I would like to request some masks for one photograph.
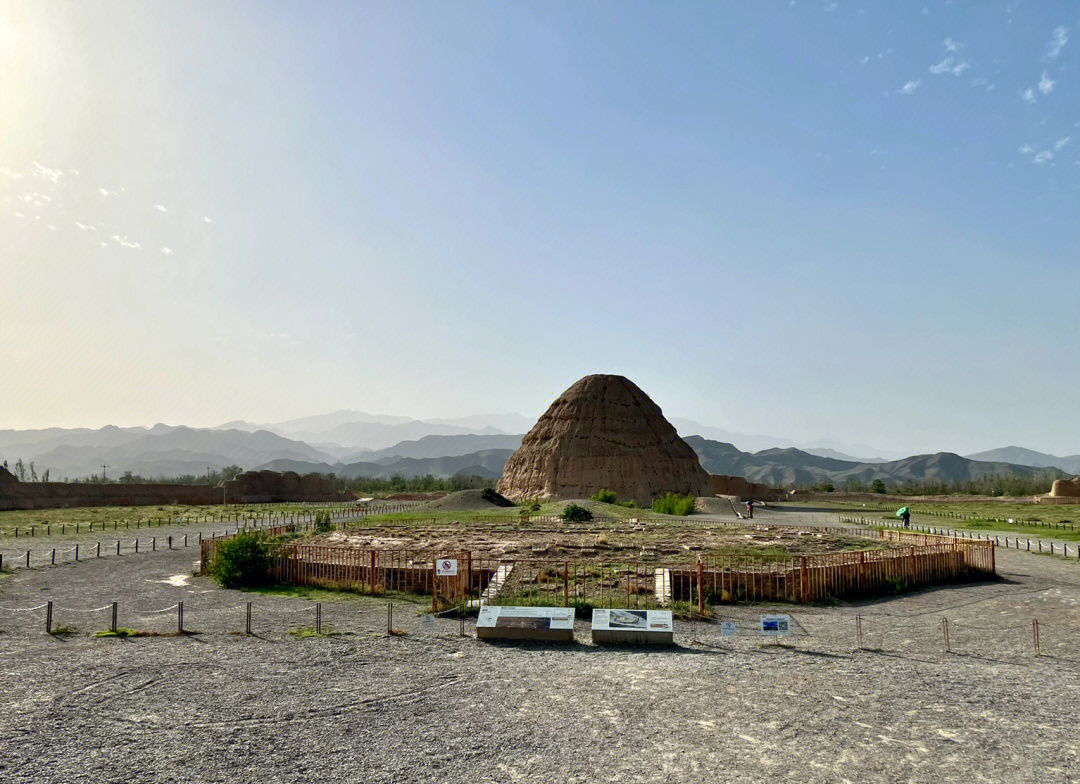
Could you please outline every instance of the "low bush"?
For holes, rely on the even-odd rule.
[[[261,586],[268,582],[271,550],[272,544],[260,533],[242,533],[230,539],[220,542],[215,551],[209,570],[212,577],[225,588],[247,588]]]
[[[616,492],[606,489],[600,489],[591,499],[597,502],[613,504],[616,503],[618,497]]]
[[[582,522],[591,521],[593,518],[592,512],[588,509],[579,505],[571,503],[565,507],[561,515],[562,520],[573,522]]]
[[[674,493],[668,493],[653,500],[652,507],[653,511],[658,513],[671,515],[684,516],[694,513],[696,498],[692,494],[684,497]]]
[[[327,533],[333,530],[333,526],[331,514],[325,511],[318,511],[314,518],[313,533]]]

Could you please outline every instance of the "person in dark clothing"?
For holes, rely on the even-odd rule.
[[[747,500],[746,505],[747,519],[753,519],[753,512],[754,502],[752,498]]]
[[[910,523],[910,512],[905,509],[902,516],[903,524],[905,528],[909,527]]]

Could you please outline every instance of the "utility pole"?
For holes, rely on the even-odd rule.
[[[102,481],[103,483],[107,481],[106,470],[109,466],[105,464],[102,464]]]

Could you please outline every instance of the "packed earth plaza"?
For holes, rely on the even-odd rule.
[[[398,498],[279,501],[252,494],[247,505],[187,507],[183,514],[139,515],[139,507],[105,509],[91,523],[43,529],[0,525],[0,694],[0,774],[5,782],[80,781],[744,781],[1068,781],[1080,776],[1075,718],[1080,712],[1080,572],[1075,539],[1062,527],[1017,537],[1010,529],[970,531],[943,514],[914,509],[910,527],[864,501],[767,500],[748,519],[742,497],[709,493],[713,483],[651,400],[626,378],[590,375],[565,392],[527,435],[496,489]],[[688,514],[654,512],[642,503],[664,490],[694,500]],[[268,476],[237,480],[246,488],[304,485]]]

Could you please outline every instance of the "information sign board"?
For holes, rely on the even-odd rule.
[[[476,625],[477,637],[481,639],[528,639],[558,641],[573,641],[575,614],[574,608],[554,607],[528,607],[484,605],[479,610]]]
[[[736,622],[730,621],[721,622],[721,636],[728,637],[736,636]]]
[[[669,644],[673,642],[673,619],[671,610],[646,610],[594,609],[592,619],[592,640],[596,642],[654,643]]]
[[[788,635],[790,631],[790,615],[784,614],[776,615],[760,615],[761,626],[760,630],[762,634],[771,635]]]

